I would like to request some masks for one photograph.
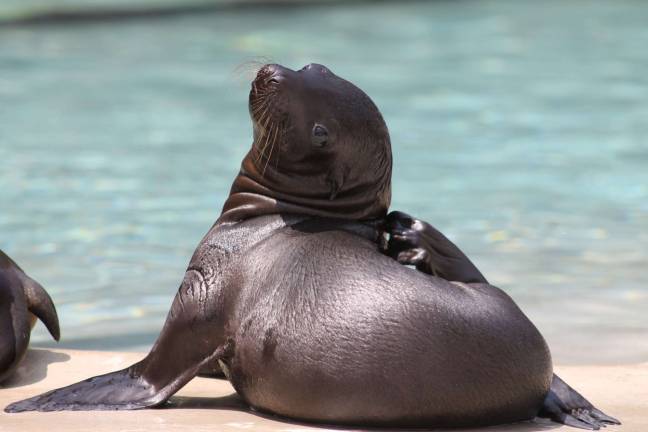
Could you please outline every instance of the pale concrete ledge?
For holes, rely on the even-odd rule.
[[[280,419],[265,417],[247,410],[236,397],[232,388],[227,381],[215,379],[197,378],[180,391],[172,400],[172,406],[167,408],[125,412],[67,412],[10,414],[0,413],[0,431],[22,432],[87,431],[97,432],[108,431],[172,431],[213,432],[250,430],[295,432],[305,430],[326,429]],[[14,377],[0,388],[0,405],[2,409],[11,402],[78,381],[85,378],[125,367],[142,358],[143,354],[104,352],[36,349],[29,351],[25,360]],[[560,375],[605,412],[618,418],[623,422],[623,426],[612,426],[605,429],[609,432],[624,431],[648,432],[648,364],[626,366],[589,366],[557,368]],[[578,430],[541,421],[535,421],[511,425],[481,429],[488,432],[509,431],[537,431]]]

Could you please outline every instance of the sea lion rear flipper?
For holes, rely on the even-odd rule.
[[[591,430],[597,430],[609,424],[621,424],[618,420],[605,414],[596,408],[580,394],[568,385],[554,373],[550,390],[538,415],[540,417],[550,418],[551,420],[571,426]]]
[[[175,298],[163,329],[151,352],[141,361],[125,369],[96,377],[28,399],[14,403],[5,408],[5,412],[79,410],[132,410],[160,405],[198,374],[199,370],[217,359],[227,357],[232,345],[225,340],[222,329],[213,322],[218,316],[217,311],[219,304],[218,287],[212,286],[208,288],[202,275],[197,270],[188,270],[178,293]]]
[[[44,324],[53,338],[57,341],[60,339],[60,331],[57,313],[53,301],[43,287],[36,281],[25,275],[22,281],[24,291],[28,306],[29,311],[39,318]]]
[[[168,380],[164,380],[163,385],[159,385],[161,376],[150,378],[151,367],[155,362],[150,355],[142,361],[122,370],[98,376],[24,400],[8,405],[4,410],[9,413],[15,413],[29,411],[50,411],[73,410],[77,411],[98,410],[133,410],[157,406],[163,403],[188,382],[197,375],[198,371],[214,358],[222,356],[225,348],[220,348],[204,360],[182,371],[180,375]],[[159,371],[160,375],[165,375],[163,371]]]

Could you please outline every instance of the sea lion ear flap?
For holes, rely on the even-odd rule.
[[[53,338],[58,342],[60,338],[60,331],[57,313],[54,305],[50,297],[45,290],[39,283],[28,277],[24,277],[22,281],[25,295],[28,305],[29,311],[39,318],[44,324]]]
[[[338,169],[330,172],[326,180],[327,183],[330,187],[330,191],[329,200],[334,200],[343,187],[344,181],[344,173],[342,169]]]

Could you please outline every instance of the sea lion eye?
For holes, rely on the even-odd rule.
[[[323,147],[327,144],[328,140],[328,130],[322,125],[316,123],[313,128],[312,133],[312,144],[316,147]]]

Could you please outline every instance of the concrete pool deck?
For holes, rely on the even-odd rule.
[[[247,409],[235,395],[227,380],[196,378],[174,396],[167,408],[125,412],[66,412],[9,414],[0,411],[0,432],[59,431],[73,432],[80,431],[190,431],[195,432],[208,431],[212,432],[249,430],[294,432],[312,430],[327,430],[327,428],[263,416]],[[108,352],[37,349],[30,349],[14,377],[0,387],[0,409],[14,401],[28,397],[96,375],[125,367],[142,358],[143,354]],[[624,425],[607,427],[606,431],[648,431],[648,363],[636,365],[610,366],[573,366],[556,368],[558,373],[603,411],[620,419]],[[578,430],[542,420],[480,429],[487,432],[516,431]],[[333,428],[328,430],[362,430],[351,428]]]

